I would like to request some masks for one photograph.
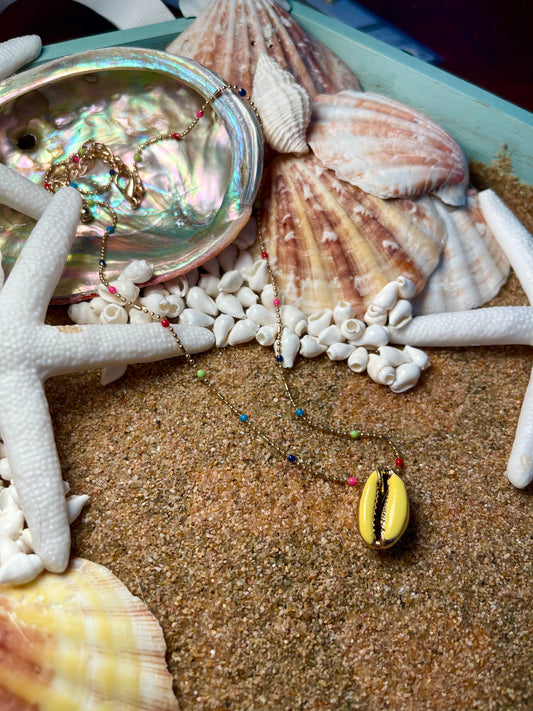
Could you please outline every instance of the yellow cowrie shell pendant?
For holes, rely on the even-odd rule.
[[[377,549],[385,549],[394,545],[403,534],[409,521],[409,504],[406,488],[401,478],[392,469],[377,468],[368,478],[363,489],[359,503],[358,512],[358,527],[363,540],[371,547]]]

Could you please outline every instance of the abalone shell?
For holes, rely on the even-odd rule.
[[[86,139],[104,143],[130,167],[138,145],[163,133],[184,131],[207,98],[226,82],[195,61],[151,50],[125,47],[91,51],[43,64],[0,83],[0,161],[42,186],[47,167],[74,154]],[[147,192],[138,210],[132,210],[116,188],[104,194],[118,215],[118,224],[107,250],[107,274],[113,279],[133,258],[149,259],[155,266],[155,282],[186,272],[213,257],[231,242],[248,220],[261,176],[263,143],[259,122],[247,101],[232,90],[224,90],[204,112],[204,116],[183,140],[157,143],[144,152],[140,173]],[[110,217],[101,211],[93,222],[79,225],[78,236],[53,300],[57,303],[74,301],[92,294],[97,284],[100,236]],[[5,206],[0,206],[0,247],[8,273],[35,221]],[[103,179],[105,165],[100,176],[96,164],[94,180]]]

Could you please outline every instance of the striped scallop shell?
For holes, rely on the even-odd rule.
[[[346,301],[354,307],[358,317],[362,318],[373,296],[389,282],[402,275],[412,280],[420,291],[438,262],[443,238],[443,223],[427,197],[416,202],[405,199],[384,201],[340,180],[310,153],[303,156],[279,156],[272,163],[266,175],[261,216],[261,228],[278,284],[287,301],[309,314],[323,308],[334,308],[339,301]]]
[[[451,208],[444,205],[437,199],[431,198],[444,223],[446,231],[446,241],[437,267],[429,279],[425,287],[412,305],[416,313],[421,314],[472,309],[481,306],[495,296],[508,278],[510,267],[507,259],[485,221],[479,204],[477,191],[470,187],[467,191],[467,204],[461,208]]]
[[[291,72],[299,84],[304,87],[311,97],[321,93],[334,93],[346,88],[359,89],[358,81],[350,70],[334,52],[309,34],[278,4],[272,0],[215,0],[199,15],[194,22],[167,47],[168,52],[193,59],[213,70],[229,82],[251,91],[253,77],[259,56],[264,53],[274,58],[283,68]]]
[[[145,605],[137,598],[106,568],[86,560],[74,559],[66,572],[61,575],[45,573],[30,583],[19,587],[3,586],[0,591],[0,708],[5,709],[31,709],[35,711],[86,711],[98,709],[116,709],[122,711],[176,711],[180,708],[172,690],[172,678],[165,664],[166,645],[159,624]]]
[[[313,116],[307,139],[311,149],[327,168],[333,169],[338,177],[351,183],[370,193],[382,198],[401,197],[415,197],[434,192],[445,202],[452,205],[463,205],[465,200],[465,189],[468,179],[468,167],[466,159],[456,142],[439,125],[419,112],[396,101],[376,94],[353,91],[343,91],[335,95],[321,95],[313,99]]]

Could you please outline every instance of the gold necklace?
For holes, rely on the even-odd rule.
[[[117,214],[107,200],[97,198],[116,187],[133,210],[139,207],[146,192],[139,170],[144,151],[152,145],[163,141],[183,139],[203,117],[205,111],[225,90],[234,90],[246,98],[259,118],[256,108],[244,89],[226,83],[209,96],[197,111],[194,118],[183,131],[160,134],[144,142],[135,150],[133,167],[129,168],[107,145],[93,141],[85,141],[76,153],[62,161],[52,164],[44,175],[44,187],[53,194],[61,187],[69,185],[78,189],[83,199],[81,220],[86,223],[92,220],[94,208],[107,210],[112,222],[102,232],[99,265],[99,280],[116,300],[148,315],[167,329],[196,375],[196,381],[205,387],[262,440],[302,471],[315,477],[352,487],[357,484],[356,478],[318,471],[296,453],[280,445],[258,426],[248,413],[242,411],[217,387],[184,346],[176,330],[168,319],[125,297],[105,277],[108,238],[113,235],[118,225]],[[310,428],[321,433],[354,441],[368,439],[384,441],[392,450],[395,458],[394,467],[377,467],[367,479],[360,498],[357,517],[359,531],[365,542],[372,548],[383,549],[390,547],[403,535],[409,521],[409,505],[406,489],[396,470],[403,467],[403,460],[395,443],[388,435],[370,431],[338,428],[311,418],[297,402],[283,366],[281,300],[274,273],[271,268],[262,235],[259,230],[257,237],[262,257],[265,261],[274,297],[272,303],[276,319],[276,335],[274,345],[275,361],[281,375],[285,393],[298,420]],[[106,182],[88,189],[81,188],[77,182],[79,178],[89,175],[97,160],[107,166],[109,176]]]

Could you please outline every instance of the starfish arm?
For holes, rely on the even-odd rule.
[[[70,532],[60,466],[47,402],[42,383],[35,371],[21,368],[2,373],[0,380],[0,433],[5,445],[15,485],[19,494],[25,517],[32,535],[35,551],[41,558],[45,567],[52,572],[61,572],[67,567],[70,550]]]
[[[170,333],[158,323],[149,324],[85,325],[72,325],[60,327],[44,326],[40,334],[39,373],[44,378],[63,373],[78,371],[84,369],[107,367],[123,363],[149,362],[177,356],[183,353]],[[214,336],[211,330],[197,326],[177,324],[173,326],[188,353],[196,353],[206,351],[214,345]]]
[[[25,214],[35,219],[39,219],[50,202],[52,198],[51,194],[43,188],[39,186],[15,171],[0,163],[0,203],[1,203],[23,214]]]
[[[509,261],[519,280],[522,287],[528,298],[529,302],[533,304],[533,237],[504,203],[492,190],[484,190],[479,195],[479,202],[485,219],[488,225]]]
[[[402,328],[388,328],[390,342],[415,346],[459,347],[464,346],[516,344],[533,345],[533,307],[504,306],[454,312],[448,312],[416,317]]]
[[[77,190],[67,187],[54,196],[26,242],[0,295],[0,320],[8,321],[16,315],[32,323],[43,322],[48,304],[63,270],[80,218],[81,198]]]
[[[4,79],[12,74],[20,68],[34,59],[40,54],[42,46],[40,38],[36,35],[28,35],[9,40],[0,44],[0,79]]]
[[[509,459],[506,474],[510,482],[517,488],[525,488],[533,479],[533,369],[530,381],[524,397],[518,422],[514,442]]]

